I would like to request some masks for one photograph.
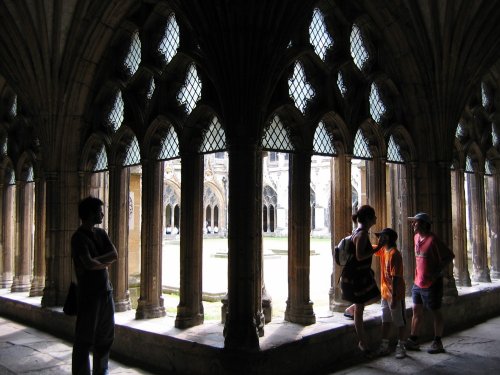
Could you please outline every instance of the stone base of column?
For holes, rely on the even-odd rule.
[[[259,351],[260,348],[259,343],[258,328],[255,319],[241,320],[231,319],[228,313],[223,333],[225,338],[224,349],[234,350],[255,351]]]
[[[481,270],[475,271],[473,278],[473,281],[478,282],[491,282],[490,274],[488,269],[483,269],[485,270]]]
[[[43,294],[41,302],[41,306],[44,307],[48,307],[61,306],[65,303],[63,299],[60,303],[58,303],[59,295],[54,285],[46,285],[43,291]],[[61,297],[65,299],[66,296]]]
[[[45,283],[45,277],[41,276],[35,276],[31,284],[31,287],[29,295],[30,297],[43,296],[43,292]]]
[[[163,305],[164,304],[159,305],[155,305],[147,304],[146,302],[139,300],[138,305],[136,312],[136,319],[150,319],[162,317],[166,315],[165,309]]]
[[[31,287],[30,278],[29,276],[17,276],[16,278],[15,276],[13,283],[11,287],[11,292],[27,292],[29,291]]]
[[[1,278],[0,281],[0,287],[3,288],[10,288],[12,285],[13,281],[13,277],[12,273],[8,272],[4,273],[3,273]]]
[[[204,314],[196,314],[193,316],[182,316],[182,315],[178,313],[176,317],[174,325],[177,328],[183,329],[192,327],[203,324],[204,322]]]
[[[491,274],[491,278],[496,279],[500,279],[500,271],[492,270],[490,276]]]
[[[470,287],[471,285],[471,279],[468,271],[467,270],[463,272],[458,274],[457,281],[457,285],[459,286],[466,287]]]
[[[308,325],[316,323],[315,315],[313,309],[313,303],[311,302],[302,306],[292,307],[291,308],[287,300],[287,306],[284,319],[290,322],[303,325]]]
[[[127,311],[131,309],[131,303],[130,298],[126,298],[124,299],[116,300],[114,301],[115,307],[115,312],[122,312]]]
[[[453,276],[448,276],[450,277],[444,277],[443,284],[444,284],[443,297],[443,303],[446,304],[450,304],[454,302],[458,296],[458,289],[457,291],[455,280]]]
[[[272,299],[270,298],[263,298],[262,301],[262,310],[264,318],[264,323],[266,324],[272,321]]]

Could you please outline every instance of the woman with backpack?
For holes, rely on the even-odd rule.
[[[358,346],[362,353],[368,357],[373,356],[368,346],[364,330],[363,314],[365,305],[369,304],[375,300],[380,300],[381,296],[380,291],[376,283],[373,270],[371,268],[373,254],[381,248],[380,246],[372,246],[369,237],[369,229],[376,224],[376,218],[375,211],[370,205],[362,205],[352,217],[353,222],[357,226],[352,235],[352,239],[355,249],[355,253],[344,267],[341,277],[341,284],[342,298],[354,304],[354,320],[357,336],[359,341]]]

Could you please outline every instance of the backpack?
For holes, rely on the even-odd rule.
[[[353,256],[355,252],[354,244],[352,240],[352,234],[341,239],[337,246],[334,249],[334,256],[336,264],[343,267],[350,261]]]

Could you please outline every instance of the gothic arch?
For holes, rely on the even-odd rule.
[[[21,155],[18,161],[16,171],[17,180],[22,181],[30,182],[34,181],[34,177],[38,175],[37,164],[35,154],[31,151],[24,151]],[[31,177],[32,181],[28,181]],[[30,176],[30,173],[34,174]],[[35,174],[35,169],[37,173]]]
[[[108,153],[110,142],[109,137],[101,132],[97,132],[90,135],[85,144],[82,150],[80,161],[80,171],[92,172],[96,166],[98,153],[102,150],[102,147],[104,147],[104,152]]]
[[[334,146],[339,154],[343,154],[347,153],[348,147],[350,140],[350,133],[349,128],[342,117],[336,112],[331,111],[323,114],[322,120],[333,138]]]
[[[133,139],[135,136],[134,132],[129,128],[125,126],[121,126],[115,134],[112,139],[111,144],[111,151],[109,157],[109,161],[110,165],[123,166],[124,161],[125,161],[128,149],[133,141]],[[138,142],[141,156],[140,154],[141,160],[143,156],[143,150],[141,150],[141,144],[138,139]]]
[[[172,129],[179,140],[178,134],[176,128],[167,116],[162,115],[158,115],[149,125],[146,131],[144,142],[144,154],[147,154],[149,158],[158,159],[160,155],[162,144],[163,139],[168,135],[170,128],[174,128]]]

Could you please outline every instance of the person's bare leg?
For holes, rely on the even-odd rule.
[[[355,307],[354,315],[354,319],[355,327],[359,342],[360,348],[360,349],[364,350],[368,349],[367,343],[365,338],[364,327],[363,317],[364,309],[364,304],[356,304]]]
[[[433,316],[434,330],[434,335],[437,337],[442,337],[443,332],[444,328],[444,324],[443,317],[441,309],[436,309],[438,310],[431,310]]]
[[[414,304],[413,307],[413,313],[411,325],[411,335],[414,336],[418,336],[423,316],[423,305],[421,304]]]

